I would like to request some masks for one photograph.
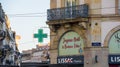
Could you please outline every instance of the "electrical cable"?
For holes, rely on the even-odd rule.
[[[47,12],[42,12],[42,13],[7,14],[8,16],[10,16],[10,17],[46,17],[47,15],[40,15],[40,14],[46,14]],[[120,7],[119,5],[118,7],[104,7],[104,8],[93,8],[88,10],[98,10],[98,9],[111,9],[111,8],[117,8]],[[21,44],[31,43],[35,41],[28,41],[28,42],[20,43]],[[32,15],[30,16],[30,15]],[[119,10],[119,9],[118,9]],[[29,16],[28,16],[29,15]]]
[[[34,41],[26,41],[28,42],[18,43],[21,44],[25,44],[30,43],[34,43]]]
[[[43,12],[41,13],[29,13],[17,14],[6,14],[9,15],[33,15],[40,14],[44,14],[48,12]]]
[[[46,17],[48,15],[43,15],[41,16],[9,16],[12,17]]]
[[[10,17],[47,17],[47,15],[41,15],[43,14],[47,14],[47,12],[43,12],[41,13],[29,13],[17,14],[6,14]],[[92,10],[105,9],[117,8],[120,7],[120,6],[116,7],[110,7],[98,8],[94,8],[88,9],[91,11]],[[118,10],[119,10],[119,9],[118,8]],[[91,14],[90,13],[90,15],[91,15]]]

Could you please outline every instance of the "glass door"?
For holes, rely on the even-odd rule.
[[[77,5],[77,4],[76,0],[65,0],[65,6],[68,7]]]
[[[76,10],[77,0],[65,0],[65,8],[66,6],[65,11],[65,18],[73,18],[75,16]]]

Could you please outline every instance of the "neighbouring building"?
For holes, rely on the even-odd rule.
[[[44,63],[49,63],[50,62],[49,57],[49,46],[47,45],[41,45],[39,44],[35,46],[37,47],[30,50],[26,50],[22,51],[22,63],[31,62]]]
[[[0,4],[0,65],[19,65],[20,63],[20,53],[16,44],[16,40],[15,35],[16,37],[15,31],[12,31],[11,29],[9,20],[7,16],[4,12],[2,8],[1,3]]]
[[[120,0],[50,0],[50,9],[47,10],[47,22],[45,22],[49,25],[50,31],[50,58],[51,64],[59,64],[64,66],[62,67],[120,67],[120,18]]]

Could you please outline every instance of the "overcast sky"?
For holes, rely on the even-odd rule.
[[[4,11],[8,16],[10,21],[12,30],[16,31],[17,35],[20,35],[21,37],[19,48],[20,52],[23,50],[26,50],[31,49],[36,47],[36,44],[38,44],[38,40],[34,38],[33,39],[33,34],[38,32],[38,28],[39,30],[41,26],[42,27],[48,27],[46,23],[47,19],[47,15],[46,17],[47,13],[46,14],[47,10],[48,9],[49,9],[50,4],[50,0],[0,0],[0,2],[2,5],[2,7]],[[43,32],[48,34],[49,35],[49,28],[41,28],[41,29],[45,30]],[[42,43],[48,43],[50,41],[49,37],[48,38],[44,38],[44,42]]]

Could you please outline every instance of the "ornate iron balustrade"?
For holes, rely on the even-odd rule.
[[[84,4],[82,5],[80,5],[68,7],[63,8],[49,9],[47,11],[47,20],[51,21],[52,20],[58,20],[69,19],[73,19],[79,17],[88,17],[88,5]]]

